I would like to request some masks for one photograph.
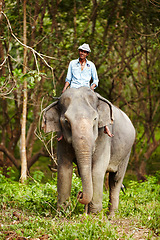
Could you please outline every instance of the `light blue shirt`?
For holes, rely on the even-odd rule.
[[[96,84],[96,88],[98,86],[98,82],[99,82],[97,73],[96,68],[93,62],[90,61],[86,59],[86,63],[84,68],[85,69],[81,70],[81,65],[79,61],[79,59],[75,59],[77,60],[72,60],[69,65],[66,80],[64,81],[69,82],[71,88],[78,88],[82,86],[85,86],[90,87],[90,82],[90,81],[92,77],[93,82],[91,85],[94,84]]]

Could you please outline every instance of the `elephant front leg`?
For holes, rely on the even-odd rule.
[[[88,212],[96,213],[101,211],[102,209],[103,190],[104,178],[109,161],[110,155],[110,146],[107,146],[106,144],[104,152],[102,153],[101,149],[98,149],[95,154],[93,160],[92,174],[93,186],[93,197],[91,202],[89,203]],[[104,160],[105,158],[105,162]]]
[[[102,210],[102,206],[103,190],[104,174],[100,174],[98,173],[96,178],[93,177],[93,196],[92,200],[88,205],[88,213],[97,213],[101,211]]]
[[[69,199],[71,192],[72,175],[73,169],[73,165],[71,159],[73,158],[66,153],[65,155],[64,151],[62,152],[61,150],[61,152],[58,156],[58,170],[57,168],[58,173],[57,178],[57,184],[58,198],[57,207],[59,211],[61,208],[64,209],[69,205]]]
[[[65,165],[62,165],[58,166],[58,176],[57,183],[58,199],[57,206],[59,210],[62,207],[64,209],[68,206],[69,202],[67,202],[69,199],[71,191],[72,173],[72,166],[68,166],[64,164]]]

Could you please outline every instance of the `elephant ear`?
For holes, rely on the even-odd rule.
[[[97,110],[99,114],[99,120],[98,127],[100,128],[110,124],[113,124],[113,120],[112,105],[108,100],[104,98],[100,95],[97,92],[98,102]]]
[[[43,114],[42,127],[46,133],[53,131],[51,132],[57,132],[61,130],[59,118],[58,101],[57,101],[51,104],[46,108],[43,110]]]

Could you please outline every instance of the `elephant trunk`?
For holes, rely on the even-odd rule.
[[[80,173],[82,181],[82,184],[83,192],[80,191],[78,194],[77,198],[80,203],[83,204],[87,204],[92,200],[93,192],[92,178],[91,171],[91,167],[90,169],[91,163],[89,163],[89,166],[85,167],[87,166],[80,167]],[[81,163],[78,164],[81,165]]]
[[[88,140],[84,137],[80,136],[78,140],[74,141],[72,141],[76,143],[74,147],[77,160],[78,168],[79,166],[80,175],[82,182],[82,184],[83,192],[79,192],[77,198],[80,203],[84,204],[88,204],[92,199],[93,193],[92,174],[91,167],[92,169],[92,144],[88,142]]]

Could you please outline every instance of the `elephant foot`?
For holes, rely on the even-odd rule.
[[[107,214],[109,220],[113,219],[118,211],[117,209],[111,209],[113,210],[109,210]]]
[[[59,203],[57,203],[57,210],[58,212],[62,212],[62,213],[66,211],[67,208],[70,208],[71,205],[71,201],[69,200],[61,204]]]
[[[95,204],[91,202],[88,204],[88,214],[93,213],[99,213],[102,209],[102,204]]]

